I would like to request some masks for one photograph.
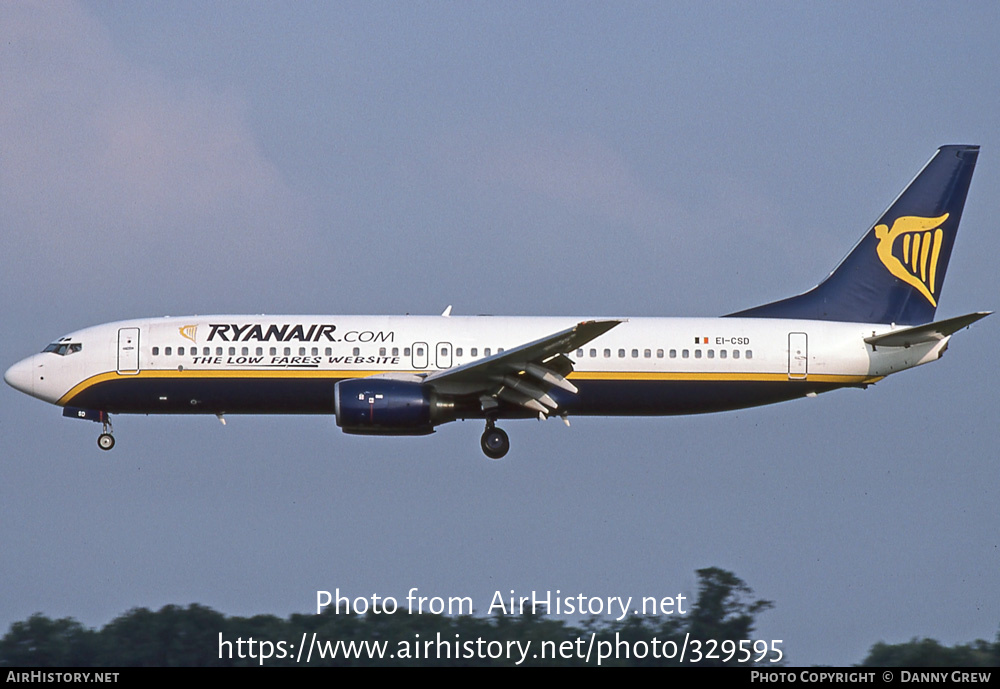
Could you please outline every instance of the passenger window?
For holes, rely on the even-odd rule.
[[[185,352],[185,348],[183,347],[178,347],[178,354],[179,356],[183,356]]]
[[[656,353],[657,358],[663,358],[664,356],[664,350],[662,349],[658,349],[657,348]]]
[[[211,351],[210,348],[211,347],[204,347],[202,351],[204,356],[209,356]]]
[[[707,358],[712,359],[714,358],[715,354],[715,353],[713,349],[709,349],[708,351],[707,349]]]
[[[326,347],[324,351],[326,356],[330,356],[332,354],[332,350],[330,347]]]
[[[234,356],[236,353],[236,348],[234,347],[229,347],[229,354],[230,356]]]
[[[649,349],[645,349],[644,352],[644,357],[647,358],[651,358],[651,350]]]
[[[386,356],[386,348],[384,347],[380,347],[379,350],[379,356]]]
[[[582,349],[577,349],[576,354],[577,358],[583,358],[584,354],[584,350],[581,348]]]
[[[727,357],[727,351],[725,350],[720,350],[720,358],[722,359],[726,359]]]
[[[359,356],[360,354],[360,348],[358,347],[354,347],[353,350],[353,356]]]
[[[262,356],[263,354],[263,348],[261,347],[257,347],[255,351],[255,355],[258,356]]]
[[[699,359],[702,358],[702,350],[698,349],[696,350],[695,351],[695,358]]]
[[[669,352],[669,357],[672,358],[676,358],[677,356],[677,350],[675,349],[670,349]]]
[[[734,350],[733,353],[733,357],[734,359],[738,359],[740,358],[740,354],[739,350]]]
[[[152,349],[152,354],[153,356],[157,356],[159,353],[159,347],[155,347],[155,345]]]
[[[424,348],[422,347],[417,347],[416,350],[416,355],[420,357],[424,357]],[[359,351],[358,348],[354,348],[355,355],[357,355]]]
[[[489,356],[491,355],[491,349],[489,348],[485,348],[484,351],[484,356],[488,357]]]
[[[463,355],[463,348],[460,347],[456,348],[455,353],[456,357],[462,357]]]
[[[621,358],[625,358],[626,354],[625,353],[625,349],[619,349],[618,352],[618,357]]]
[[[216,355],[219,356],[223,355],[223,349],[221,346],[216,348]]]
[[[752,359],[753,357],[752,350],[746,350],[745,354],[745,358],[748,359]]]
[[[271,356],[275,356],[277,351],[275,347],[270,347],[269,350],[269,355]]]
[[[244,347],[241,349],[241,353],[243,356],[247,356],[249,353],[249,349],[248,347]]]
[[[605,348],[604,351],[604,358],[610,358],[611,356],[611,351],[609,348]]]
[[[405,347],[403,351],[405,357],[409,357],[411,354],[411,348],[409,347]]]
[[[301,356],[307,355],[306,354],[306,348],[304,347],[300,347],[298,351],[298,355]]]
[[[399,348],[397,347],[393,347],[391,351],[392,351],[392,356],[395,356],[393,357],[399,356]]]
[[[685,349],[683,350],[682,351],[682,358],[689,358],[689,350]]]
[[[633,358],[638,358],[639,354],[638,353],[638,349],[632,349],[631,356]]]
[[[590,358],[596,358],[597,356],[597,352],[596,348],[591,348],[589,354]]]
[[[291,348],[289,347],[284,347],[283,350],[283,355],[286,356],[290,356],[291,354]]]
[[[166,356],[170,356],[172,353],[172,348],[170,347],[166,347],[164,351],[164,353]]]

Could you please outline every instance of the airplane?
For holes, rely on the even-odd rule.
[[[485,420],[480,448],[492,460],[506,456],[510,438],[496,423],[502,419],[568,417],[578,415],[676,415],[724,411],[774,403],[848,387],[864,388],[891,374],[941,358],[953,334],[992,312],[976,312],[935,322],[934,317],[980,147],[949,144],[939,150],[822,283],[796,296],[714,318],[596,318],[451,316],[451,305],[440,316],[277,316],[223,315],[129,320],[90,327],[66,335],[7,369],[3,380],[16,389],[63,408],[63,415],[103,423],[98,446],[109,451],[115,444],[110,414],[215,414],[224,425],[226,414],[330,414],[346,434],[424,435],[458,418]]]

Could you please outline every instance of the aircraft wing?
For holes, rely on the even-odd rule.
[[[874,346],[897,347],[908,347],[917,344],[942,340],[963,328],[987,316],[993,312],[977,312],[923,325],[892,331],[886,333],[865,338],[865,342]]]
[[[444,394],[459,395],[478,394],[484,411],[498,407],[501,400],[547,416],[559,405],[547,394],[554,386],[575,394],[578,389],[565,378],[573,369],[573,362],[567,354],[605,333],[623,321],[619,320],[582,321],[575,326],[543,338],[461,366],[428,375],[423,382]]]

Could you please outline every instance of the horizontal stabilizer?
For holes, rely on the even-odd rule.
[[[923,325],[907,328],[865,338],[865,342],[874,346],[895,347],[909,347],[913,345],[939,341],[946,338],[961,329],[991,314],[993,312],[977,312]]]

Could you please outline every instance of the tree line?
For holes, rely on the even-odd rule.
[[[142,607],[131,610],[98,629],[88,629],[72,618],[51,619],[39,613],[13,625],[0,641],[0,667],[188,667],[259,666],[266,650],[265,666],[299,666],[293,647],[314,635],[325,643],[342,642],[342,652],[349,644],[384,643],[395,649],[399,642],[445,643],[444,657],[437,653],[378,658],[369,653],[341,654],[336,657],[312,657],[309,666],[422,665],[514,665],[516,660],[509,654],[463,654],[461,644],[477,639],[480,649],[498,648],[514,639],[537,653],[522,659],[524,665],[590,665],[578,651],[584,638],[635,651],[603,659],[602,666],[782,666],[789,662],[783,650],[755,637],[756,616],[774,607],[771,601],[754,598],[750,587],[733,573],[715,567],[698,570],[698,595],[687,616],[629,616],[620,621],[592,618],[575,625],[538,614],[493,617],[393,614],[337,614],[328,610],[318,615],[230,617],[202,605],[166,606],[155,612]],[[1000,666],[1000,635],[994,643],[981,641],[947,648],[928,638],[895,645],[876,643],[861,664],[869,666],[951,666],[974,667]],[[545,657],[536,656],[544,642],[567,652]],[[686,644],[686,658],[677,651]]]

